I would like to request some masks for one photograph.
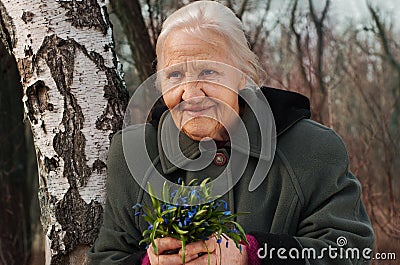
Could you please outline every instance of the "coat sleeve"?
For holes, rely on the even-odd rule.
[[[135,218],[132,206],[136,204],[138,188],[134,180],[131,176],[123,155],[121,131],[113,137],[110,148],[107,163],[107,178],[106,187],[107,195],[102,227],[95,243],[88,253],[91,265],[97,265],[103,264],[112,265],[124,265],[122,264],[130,265],[141,264],[141,260],[146,252],[143,248],[139,247],[138,243],[141,239],[141,235],[135,224]]]
[[[296,235],[280,235],[264,233],[253,233],[262,247],[267,245],[269,250],[276,248],[272,256],[268,255],[262,260],[262,264],[297,264],[332,265],[369,264],[369,258],[372,254],[374,236],[372,227],[365,208],[361,200],[361,185],[354,175],[349,172],[349,162],[346,149],[341,139],[330,129],[320,126],[316,135],[311,134],[309,130],[303,130],[299,135],[305,139],[297,139],[296,143],[291,142],[290,148],[283,154],[286,158],[293,174],[300,186],[303,199]],[[279,248],[285,248],[283,258],[279,258],[277,252]],[[303,159],[298,158],[300,153]]]

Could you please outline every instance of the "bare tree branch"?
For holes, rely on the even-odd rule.
[[[155,36],[157,36],[157,31],[156,31],[154,23],[157,19],[157,15],[154,15],[153,12],[153,5],[152,5],[150,0],[146,0],[147,8],[148,6],[149,18],[149,24],[151,35],[150,37],[152,41],[152,44],[155,48],[156,40]],[[157,8],[156,9],[157,11]]]
[[[308,86],[310,93],[310,98],[312,101],[313,95],[312,93],[313,89],[311,82],[308,80],[306,71],[303,60],[304,56],[304,53],[302,48],[301,37],[300,33],[297,32],[295,27],[296,19],[296,12],[298,4],[298,0],[295,0],[292,8],[291,11],[290,27],[291,31],[295,37],[296,45],[296,53],[297,57],[298,65],[300,69],[300,74],[304,84]]]
[[[324,21],[330,6],[330,0],[327,0],[321,15],[321,18],[318,18],[313,4],[313,0],[309,0],[309,8],[311,17],[313,22],[315,26],[315,29],[317,33],[317,53],[316,55],[317,59],[316,74],[316,78],[318,82],[318,87],[322,94],[322,98],[319,103],[316,109],[317,113],[320,114],[325,104],[326,98],[327,97],[326,88],[324,80],[323,66],[324,52]]]
[[[367,4],[367,5],[373,19],[378,29],[378,33],[387,59],[390,63],[396,70],[400,75],[400,63],[396,61],[395,57],[392,52],[389,46],[389,43],[387,35],[383,25],[376,10],[372,7],[370,3]]]
[[[242,0],[242,3],[238,11],[237,12],[237,16],[241,19],[246,9],[246,8],[248,1],[249,0]]]
[[[257,42],[258,42],[261,31],[263,29],[265,20],[270,10],[271,2],[273,0],[268,0],[264,11],[264,14],[260,22],[257,26],[254,35],[254,37],[250,44],[252,48],[253,47],[254,47]],[[270,32],[270,30],[268,30],[266,31],[266,35],[262,40],[262,42],[264,42],[266,38],[267,39]],[[279,19],[277,19],[277,21],[274,27],[272,28],[275,28],[279,21]]]
[[[151,42],[150,38],[141,10],[140,4],[138,0],[131,0],[127,1],[119,0],[111,0],[110,4],[120,20],[124,30],[129,42],[136,68],[139,74],[139,78],[143,81],[153,73],[152,63],[155,58],[155,48]]]

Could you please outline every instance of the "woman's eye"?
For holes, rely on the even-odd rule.
[[[200,76],[208,76],[212,75],[216,73],[214,70],[206,69],[207,70],[203,70],[200,74]]]
[[[168,78],[175,78],[173,79],[181,78],[183,76],[181,72],[179,71],[173,71],[175,72],[170,72],[172,73],[168,74]]]

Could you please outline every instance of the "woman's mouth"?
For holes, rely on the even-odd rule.
[[[183,109],[183,113],[189,116],[193,117],[204,116],[207,112],[208,114],[209,110],[214,106],[208,106],[204,107],[191,107],[185,108]]]

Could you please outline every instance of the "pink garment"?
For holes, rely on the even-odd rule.
[[[261,260],[258,256],[258,251],[260,246],[259,243],[255,237],[251,235],[246,235],[247,240],[249,244],[250,245],[246,245],[246,250],[248,258],[248,265],[261,265]]]
[[[147,252],[146,253],[145,255],[142,259],[142,260],[141,264],[144,265],[151,265]]]
[[[259,244],[255,237],[251,235],[246,235],[247,240],[249,243],[249,245],[245,245],[248,258],[248,265],[261,265],[261,261],[257,253],[259,248]],[[141,264],[144,265],[151,265],[149,258],[147,253],[146,253],[142,260]]]

